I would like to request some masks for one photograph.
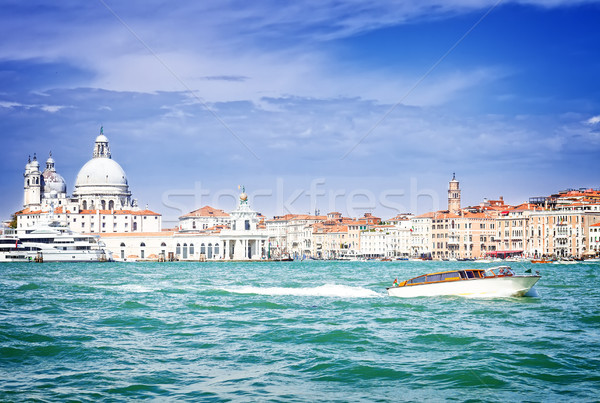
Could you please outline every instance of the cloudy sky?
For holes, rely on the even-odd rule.
[[[23,169],[29,155],[36,153],[43,164],[50,150],[71,194],[78,170],[89,158],[101,125],[110,141],[113,157],[126,171],[132,191],[141,204],[163,214],[165,222],[204,204],[230,210],[238,184],[245,185],[255,208],[267,215],[335,210],[354,216],[370,211],[387,218],[401,211],[421,212],[445,207],[447,184],[454,171],[461,182],[464,206],[501,195],[512,204],[569,187],[600,187],[600,1],[555,0],[511,0],[299,1],[295,2],[265,1],[36,1],[0,0],[0,133],[2,140],[0,216],[4,219],[22,207]]]

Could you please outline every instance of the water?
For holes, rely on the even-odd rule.
[[[560,265],[512,264],[519,273],[530,267],[542,271],[543,279],[537,284],[538,298],[471,299],[456,297],[400,299],[386,296],[384,288],[394,281],[443,268],[490,266],[468,262],[267,262],[259,263],[194,263],[0,264],[0,401],[45,400],[119,401],[144,399],[196,401],[408,401],[441,400],[510,401],[597,400],[600,393],[600,264]]]

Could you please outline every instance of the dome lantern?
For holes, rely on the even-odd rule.
[[[93,154],[93,158],[111,158],[111,154],[110,151],[108,138],[103,134],[103,126],[100,130],[100,135],[96,138],[95,143]]]

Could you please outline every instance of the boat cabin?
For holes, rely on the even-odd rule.
[[[457,270],[426,274],[410,279],[399,284],[400,287],[443,282],[447,282],[464,280],[479,279],[492,277],[513,276],[514,274],[508,266],[500,266],[485,270],[481,269]]]

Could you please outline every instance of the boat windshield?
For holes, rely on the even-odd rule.
[[[490,268],[486,270],[484,274],[486,276],[485,277],[506,276],[512,276],[515,274],[514,273],[510,267],[506,266],[500,266],[498,267]]]

